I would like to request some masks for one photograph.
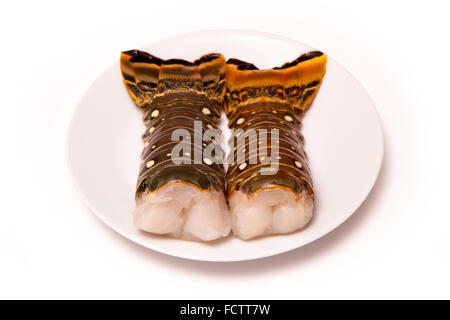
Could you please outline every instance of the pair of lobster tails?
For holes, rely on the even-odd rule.
[[[142,230],[189,240],[210,241],[226,236],[231,232],[242,240],[270,234],[289,233],[304,227],[311,220],[314,204],[313,186],[304,146],[304,140],[301,130],[302,118],[317,93],[325,74],[327,57],[322,52],[314,51],[303,54],[293,61],[272,69],[259,70],[255,65],[236,59],[225,60],[223,55],[214,53],[205,55],[192,62],[180,59],[164,60],[142,51],[132,50],[121,53],[121,69],[125,86],[136,104],[143,113],[143,119],[146,129],[142,137],[144,146],[136,193],[136,209],[133,214],[135,225]],[[229,142],[230,152],[226,162],[220,142],[222,133],[217,126],[224,109],[232,134]],[[228,166],[226,174],[223,165],[225,161]]]

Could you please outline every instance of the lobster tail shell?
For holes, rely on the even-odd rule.
[[[309,107],[321,84],[326,71],[327,56],[319,51],[313,51],[302,55],[293,61],[272,69],[259,70],[254,64],[236,59],[230,59],[227,63],[227,102],[225,108],[231,129],[253,130],[257,131],[262,129],[266,130],[277,129],[279,133],[278,143],[280,155],[278,156],[279,168],[277,173],[273,175],[261,175],[260,168],[264,166],[258,162],[250,165],[250,161],[259,155],[262,147],[258,147],[258,152],[249,155],[250,143],[246,140],[246,164],[239,164],[236,158],[228,160],[235,163],[229,167],[227,176],[229,193],[241,189],[250,194],[269,186],[276,186],[286,188],[296,193],[300,193],[306,187],[308,194],[313,194],[312,183],[306,155],[303,149],[303,138],[300,129],[303,114]],[[267,149],[271,152],[271,142],[267,141]]]
[[[203,191],[212,187],[217,190],[223,190],[224,182],[224,175],[223,166],[209,159],[199,163],[186,163],[175,165],[172,160],[172,149],[179,141],[172,141],[172,132],[177,129],[184,129],[194,135],[194,120],[202,121],[202,136],[205,129],[217,128],[217,123],[223,103],[226,90],[226,65],[224,57],[220,54],[212,53],[201,57],[193,62],[180,59],[164,60],[148,53],[137,50],[132,50],[121,53],[121,69],[124,83],[130,95],[139,108],[144,112],[143,120],[147,128],[143,135],[144,147],[142,154],[142,162],[137,189],[137,196],[143,192],[153,192],[171,182],[179,182],[193,185]],[[204,145],[196,146],[191,138],[188,154],[202,153]]]

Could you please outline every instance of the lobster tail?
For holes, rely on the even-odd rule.
[[[302,55],[293,61],[272,69],[259,70],[254,64],[236,59],[230,59],[227,63],[227,96],[225,110],[229,120],[228,126],[236,132],[242,132],[249,135],[249,139],[240,144],[236,133],[231,137],[230,144],[233,148],[233,158],[228,158],[230,163],[227,174],[229,203],[232,216],[232,226],[234,234],[241,238],[246,239],[273,233],[287,233],[301,228],[309,222],[312,216],[314,194],[310,171],[303,145],[303,136],[300,129],[303,115],[310,105],[321,84],[326,71],[327,56],[317,50]],[[270,132],[270,139],[262,140],[260,134],[256,143],[256,134],[252,138],[250,132]],[[239,154],[245,155],[244,159],[239,159]],[[238,143],[235,148],[235,139]]]
[[[134,212],[134,222],[139,229],[158,234],[167,234],[184,239],[193,240],[209,241],[228,235],[230,228],[230,220],[224,193],[224,169],[220,157],[224,154],[214,139],[215,149],[220,151],[209,157],[204,156],[207,145],[201,142],[206,129],[216,129],[226,90],[226,65],[224,57],[219,54],[208,54],[192,62],[180,59],[163,60],[148,53],[136,50],[121,53],[121,69],[124,83],[131,97],[144,114],[143,119],[146,129],[142,137],[144,143],[144,147],[136,192],[136,208]]]

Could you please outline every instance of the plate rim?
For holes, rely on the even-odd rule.
[[[357,206],[337,220],[334,226],[325,232],[311,237],[308,242],[299,245],[294,242],[290,245],[281,246],[277,249],[273,249],[267,254],[260,253],[243,257],[211,257],[180,253],[174,253],[169,250],[155,246],[151,246],[144,244],[132,234],[120,230],[110,223],[103,213],[88,199],[87,195],[83,192],[79,182],[76,177],[73,167],[73,161],[70,155],[70,141],[74,131],[73,129],[79,108],[82,102],[87,96],[92,86],[106,73],[111,69],[115,67],[118,62],[114,62],[102,72],[91,82],[78,101],[71,115],[65,139],[65,152],[66,164],[69,172],[70,178],[78,194],[83,202],[92,213],[102,222],[122,237],[138,245],[150,250],[176,258],[185,259],[193,261],[212,262],[239,262],[262,259],[277,256],[311,244],[319,239],[324,237],[334,231],[356,213],[360,207],[364,204],[378,180],[382,169],[385,152],[385,145],[383,128],[381,118],[375,104],[366,89],[358,79],[345,67],[333,58],[328,56],[336,64],[353,79],[354,79],[363,90],[365,95],[371,104],[371,108],[375,115],[380,143],[379,157],[377,160],[377,169],[375,174],[365,195]],[[312,48],[311,46],[300,41],[281,35],[260,31],[241,29],[209,29],[177,34],[151,42],[141,47],[142,48],[181,37],[211,34],[244,34],[255,37],[263,37]]]

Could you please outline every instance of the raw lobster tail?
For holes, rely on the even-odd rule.
[[[229,128],[236,130],[230,141],[233,151],[227,175],[229,200],[233,223],[233,232],[238,236],[245,239],[272,233],[287,233],[301,228],[308,223],[312,216],[313,204],[313,186],[305,152],[303,148],[303,138],[300,129],[303,114],[309,107],[322,82],[326,69],[327,56],[318,50],[301,55],[294,61],[272,69],[260,70],[250,63],[235,59],[227,60],[227,100],[225,110],[229,120]],[[265,141],[260,140],[265,136],[258,135],[258,144],[250,133],[264,132],[268,132]],[[237,141],[239,134],[246,134],[243,145]],[[245,159],[239,159],[238,154],[245,154]]]
[[[224,184],[224,170],[220,160],[222,153],[216,154],[214,159],[202,157],[204,149],[208,145],[201,140],[206,129],[216,129],[226,90],[226,64],[223,56],[219,54],[208,54],[193,62],[179,59],[163,60],[148,53],[136,50],[121,53],[121,69],[125,85],[130,95],[138,106],[144,113],[143,120],[147,128],[143,136],[144,147],[136,194],[137,207],[134,216],[137,227],[149,232],[172,235],[180,238],[209,241],[227,235],[230,229],[227,207],[223,192]],[[177,130],[184,130],[189,136],[180,136],[174,141],[173,135]],[[188,144],[175,155],[173,150],[181,141]],[[212,141],[216,150],[220,150],[218,142]],[[195,134],[199,135],[200,143],[196,144]],[[194,121],[201,123],[200,128],[195,126]],[[207,228],[207,232],[197,228]]]

